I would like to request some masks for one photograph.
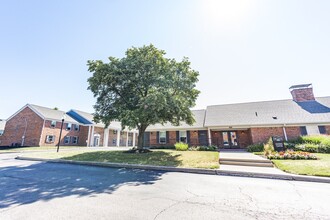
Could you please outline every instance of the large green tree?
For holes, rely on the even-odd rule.
[[[190,108],[194,106],[199,93],[199,91],[195,88],[198,81],[198,72],[191,68],[187,57],[180,62],[165,57],[165,51],[158,49],[152,45],[137,48],[134,47],[127,50],[125,57],[121,58],[109,57],[109,62],[105,63],[99,60],[92,60],[88,61],[89,71],[94,75],[88,79],[89,85],[88,89],[92,91],[97,100],[94,106],[95,112],[94,117],[95,121],[102,121],[107,127],[113,119],[121,122],[123,128],[127,127],[138,129],[139,133],[138,140],[138,150],[142,150],[143,146],[144,133],[148,126],[158,123],[162,124],[169,122],[175,125],[179,125],[182,120],[188,124],[192,124],[194,119]]]

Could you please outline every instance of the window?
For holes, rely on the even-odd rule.
[[[53,120],[51,122],[51,127],[54,128],[56,127],[56,122],[57,121]]]
[[[166,131],[159,131],[159,143],[161,144],[165,144],[166,142]]]
[[[116,139],[113,139],[112,142],[113,145],[116,145],[117,141]]]
[[[80,126],[76,124],[74,126],[74,130],[77,131],[81,130],[80,129]]]
[[[72,138],[72,144],[77,144],[78,142],[78,138],[79,137],[75,136],[73,137]]]
[[[128,140],[128,146],[132,146],[133,144],[132,140]]]
[[[117,130],[113,130],[113,134],[117,134]]]
[[[72,124],[71,123],[67,123],[66,130],[71,130],[72,126]]]
[[[128,134],[129,137],[132,137],[133,135],[132,131],[131,133],[130,131]]]
[[[122,135],[125,133],[122,131],[119,133]]]
[[[326,130],[325,126],[318,126],[319,132],[321,134],[326,134]]]
[[[65,136],[64,139],[64,144],[69,144],[70,142],[70,136]]]
[[[179,141],[185,143],[187,142],[187,131],[179,131]]]
[[[300,134],[303,136],[307,135],[307,131],[306,126],[301,126],[300,129]]]
[[[55,136],[53,135],[47,135],[46,138],[46,143],[54,143],[55,139]]]
[[[1,137],[4,133],[4,130],[0,130],[0,135]]]

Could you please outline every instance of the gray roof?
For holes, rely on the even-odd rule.
[[[158,124],[152,125],[147,128],[147,131],[156,130],[173,130],[188,129],[192,130],[193,129],[205,129],[204,126],[205,111],[204,109],[202,110],[192,110],[195,120],[195,123],[192,125],[191,126],[183,122],[179,125],[181,126],[175,126],[169,123],[163,124],[165,125]]]
[[[95,125],[99,127],[105,127],[105,124],[100,122],[101,123],[95,123],[94,121],[94,117],[92,113],[89,113],[78,110],[71,110],[75,112],[84,118],[91,122]],[[121,123],[117,121],[112,121],[108,127],[111,129],[117,129],[121,130]],[[125,130],[127,130],[126,128]]]
[[[274,125],[306,124],[314,123],[319,124],[330,124],[330,97],[320,97],[313,101],[300,102],[298,103],[291,100],[265,101],[261,102],[257,102],[234,104],[208,106],[207,108],[204,127],[209,127],[250,126]],[[272,118],[276,116],[276,119]]]
[[[61,121],[64,114],[65,116],[65,122],[74,123],[74,124],[78,124],[80,123],[68,115],[64,111],[56,110],[49,108],[36,105],[30,104],[26,105],[28,106],[33,110],[37,112],[41,116],[46,119]]]
[[[2,119],[0,119],[0,130],[4,130],[5,127],[6,121]]]

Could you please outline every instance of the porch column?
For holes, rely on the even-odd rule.
[[[136,135],[135,131],[134,133],[133,131],[133,147],[135,147]]]
[[[208,128],[208,142],[210,147],[212,145],[212,141],[211,132],[210,128]]]
[[[103,145],[104,147],[108,147],[109,132],[109,128],[105,128],[107,129],[104,129],[104,134]]]
[[[120,132],[122,132],[118,129],[117,131],[117,135],[116,146],[119,147],[120,145]]]
[[[126,139],[126,147],[128,147],[128,136],[129,132],[127,130]]]
[[[288,141],[286,130],[284,125],[283,127],[283,131],[284,135],[286,141]]]
[[[92,126],[91,138],[90,145],[90,146],[94,146],[94,126]]]
[[[88,126],[88,134],[86,142],[86,145],[87,147],[90,146],[90,141],[91,137],[90,139],[91,126]]]

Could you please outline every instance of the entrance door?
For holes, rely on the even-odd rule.
[[[223,133],[222,131],[223,143],[224,148],[238,148],[238,144],[237,133],[236,131],[224,131]]]
[[[208,144],[207,135],[207,131],[201,130],[199,131],[198,132],[198,137],[199,145],[203,146],[207,146]]]
[[[95,147],[99,147],[100,135],[95,135],[94,138],[94,145]]]

